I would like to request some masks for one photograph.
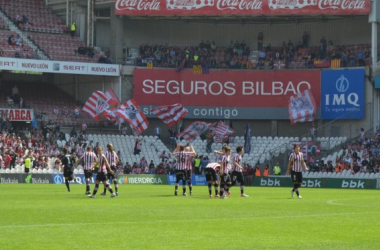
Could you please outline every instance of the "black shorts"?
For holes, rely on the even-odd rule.
[[[92,170],[84,170],[84,174],[86,179],[88,179],[92,178],[93,174]]]
[[[239,182],[242,185],[244,185],[244,177],[242,172],[234,171],[233,170],[232,177],[232,183],[235,183],[235,181]]]
[[[223,174],[221,177],[220,184],[229,185],[231,185],[231,179],[229,174]]]
[[[296,172],[292,170],[291,172],[291,176],[293,183],[297,183],[301,184],[302,182],[302,172]]]
[[[71,171],[64,171],[64,174],[63,174],[66,179],[67,177],[70,181],[73,180],[73,172]]]
[[[104,172],[98,172],[97,177],[96,175],[96,180],[100,182],[103,182],[107,180],[106,176]]]
[[[117,173],[116,175],[117,170],[115,166],[111,166],[111,170],[112,170],[114,174],[112,174],[109,172],[107,172],[107,179],[113,179],[111,180],[116,179],[117,179]]]
[[[191,181],[192,175],[192,170],[186,170],[186,180],[187,180]]]
[[[183,184],[186,180],[186,170],[176,170],[176,183],[178,183],[181,179],[183,182]]]
[[[218,181],[218,176],[215,171],[214,169],[210,168],[206,168],[204,172],[204,173],[206,177],[206,181],[209,182],[214,182]]]

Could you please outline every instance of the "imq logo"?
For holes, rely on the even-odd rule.
[[[365,96],[364,94],[365,90],[365,73],[364,69],[346,69],[342,70],[330,70],[322,71],[321,98],[321,119],[364,119],[365,104],[364,106]]]
[[[330,98],[330,94],[326,94],[325,99],[325,105],[327,106],[331,105],[335,106],[340,105],[346,105],[346,103],[350,104],[356,107],[360,106],[358,103],[359,98],[358,94],[354,93],[345,93],[349,90],[350,83],[347,78],[343,75],[341,75],[336,81],[336,90],[340,93],[338,94],[333,94]]]

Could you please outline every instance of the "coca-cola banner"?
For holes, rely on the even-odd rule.
[[[134,73],[134,98],[148,117],[154,117],[151,111],[154,107],[176,103],[181,103],[188,111],[186,118],[232,119],[289,119],[288,104],[290,97],[309,88],[316,101],[317,107],[320,107],[320,90],[321,78],[319,70],[287,71],[232,71],[212,70],[209,74],[197,75],[191,70],[184,70],[177,72],[173,69],[143,69],[135,68]]]
[[[161,16],[180,15],[191,16],[206,15],[210,16],[223,15],[365,15],[370,13],[370,0],[117,0],[115,4],[115,13],[118,15],[135,15],[139,16],[146,15]]]

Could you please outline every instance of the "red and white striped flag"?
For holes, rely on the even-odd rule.
[[[134,99],[132,99],[125,102],[116,110],[115,114],[131,124],[136,134],[140,134],[145,130],[148,128],[149,123],[146,117],[141,110],[137,103]]]
[[[223,122],[221,121],[218,122],[213,124],[213,127],[215,124],[215,126],[213,130],[213,134],[215,137],[215,142],[223,142],[224,139],[229,137],[230,135],[234,133],[234,130],[233,130],[227,125]]]
[[[294,96],[291,96],[288,106],[290,119],[292,125],[293,125],[298,122],[310,122],[315,120],[317,109],[316,103],[311,91],[307,90],[306,90],[301,93],[301,92]]]
[[[116,109],[116,108],[118,104],[115,100],[101,91],[96,91],[92,93],[92,94],[86,102],[83,108],[83,111],[87,113],[97,121],[99,121],[102,117],[106,117],[107,115],[109,110]]]
[[[188,141],[192,141],[193,140],[198,136],[199,136],[203,133],[209,129],[212,124],[203,122],[201,121],[197,121],[192,123],[185,128],[183,132],[179,133],[177,136],[178,138],[182,138]]]
[[[175,124],[181,119],[187,115],[188,113],[187,109],[183,108],[182,104],[176,103],[178,104],[160,106],[151,110],[151,112],[160,118],[166,124],[170,127],[171,126]]]

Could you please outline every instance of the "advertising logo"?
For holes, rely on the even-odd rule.
[[[317,5],[317,0],[302,1],[302,2],[298,0],[269,0],[269,8],[272,9],[300,9],[309,6],[313,6]]]
[[[32,175],[30,174],[29,173],[25,179],[25,183],[30,183],[32,178]]]
[[[60,69],[60,64],[58,63],[53,63],[53,70],[55,71],[59,71]]]
[[[199,1],[193,0],[177,0],[169,1],[167,0],[167,7],[169,10],[178,9],[188,10],[199,9],[208,6],[214,6],[214,0],[203,0]]]
[[[364,69],[357,69],[353,70],[327,70],[322,72],[322,86],[321,115],[321,119],[363,119],[365,110],[364,101]]]
[[[56,174],[58,175],[54,175],[53,179],[53,183],[56,184],[62,184],[63,182],[63,177],[64,176],[60,175]]]

